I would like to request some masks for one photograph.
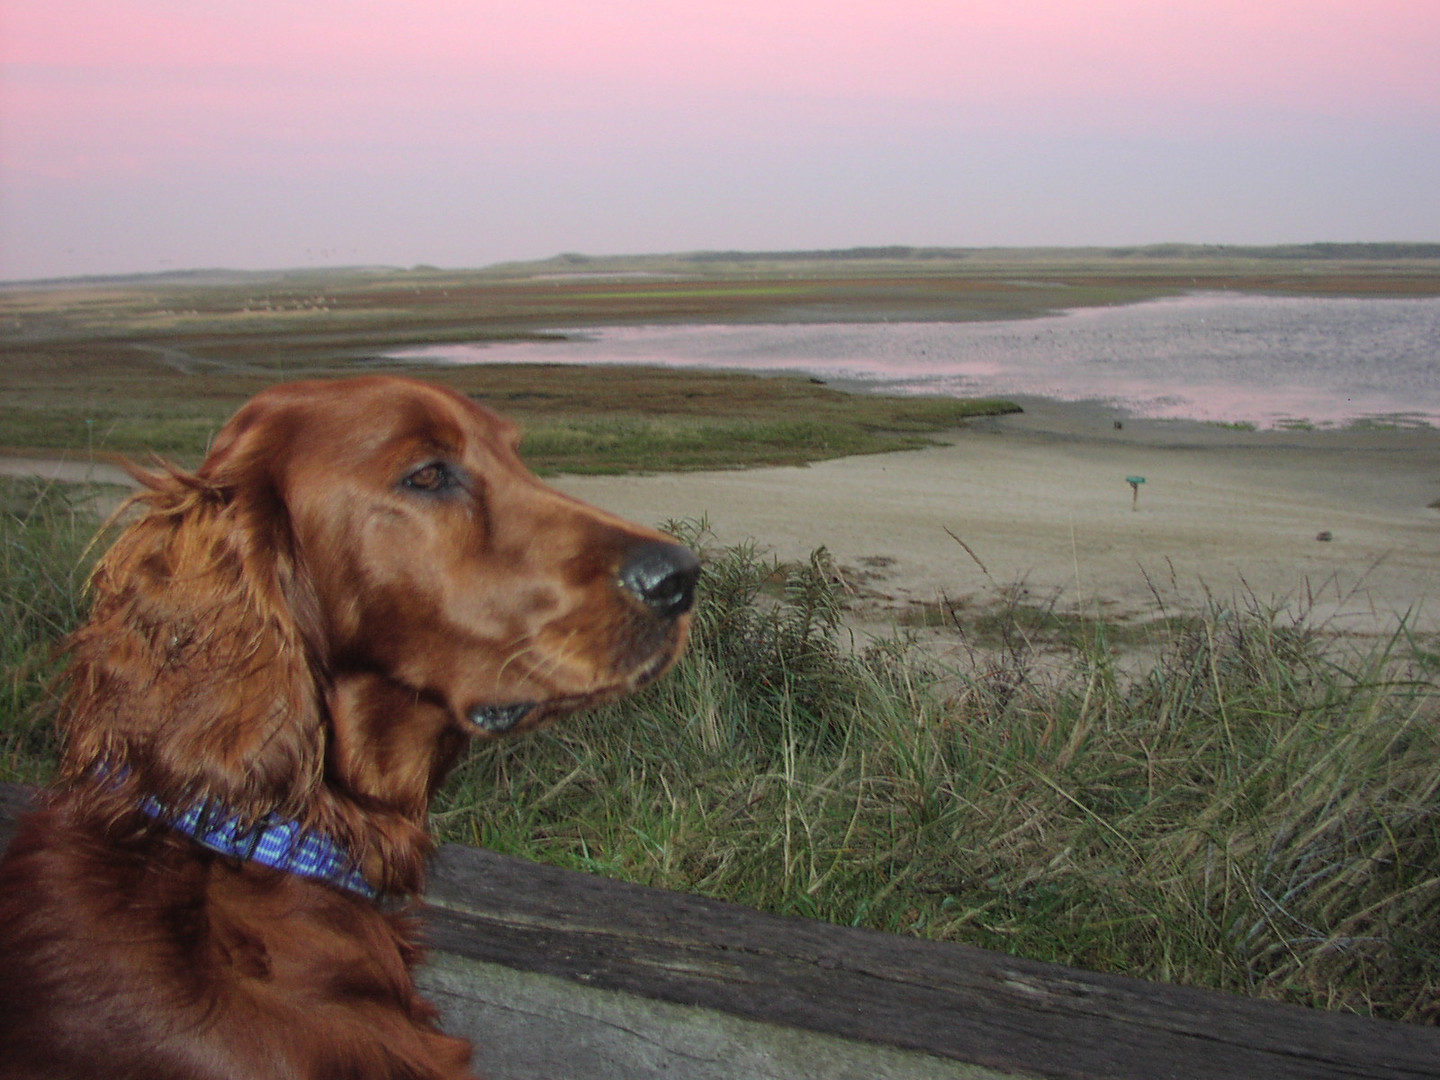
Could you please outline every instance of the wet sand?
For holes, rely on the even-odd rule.
[[[945,445],[927,450],[848,458],[805,467],[627,477],[565,477],[556,482],[561,489],[638,521],[706,517],[721,543],[751,539],[780,559],[798,559],[823,544],[867,599],[869,622],[884,623],[911,605],[940,599],[975,605],[998,603],[1007,588],[1023,586],[1034,600],[1122,619],[1149,619],[1161,607],[1196,607],[1210,594],[1224,601],[1247,595],[1309,612],[1335,629],[1362,634],[1385,632],[1406,612],[1420,630],[1440,629],[1440,509],[1440,432],[1432,430],[1236,431],[1191,422],[1134,420],[1101,406],[1031,400],[1022,415],[983,421],[945,437]],[[1145,477],[1133,508],[1129,476]]]

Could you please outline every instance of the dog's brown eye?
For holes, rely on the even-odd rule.
[[[455,476],[445,464],[440,462],[433,462],[420,467],[406,476],[403,483],[407,488],[428,493],[439,493],[455,486],[457,482]]]

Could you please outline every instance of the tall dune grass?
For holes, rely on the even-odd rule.
[[[48,689],[58,668],[55,646],[79,621],[83,606],[81,586],[87,574],[96,522],[92,504],[94,489],[62,485],[39,480],[0,478],[0,672],[0,779],[36,783],[48,774],[53,752]]]
[[[1440,704],[1433,670],[1403,634],[1374,650],[1347,655],[1322,631],[1251,604],[1236,610],[1216,603],[1161,627],[1161,660],[1137,675],[1124,675],[1104,645],[1104,626],[1072,649],[1066,665],[1037,667],[1019,632],[963,670],[943,670],[903,639],[860,651],[850,648],[824,551],[788,571],[781,596],[766,595],[774,571],[751,548],[711,553],[691,651],[666,681],[640,697],[520,742],[494,744],[473,755],[447,790],[435,818],[445,836],[541,860],[804,916],[971,944],[1091,968],[1421,1022],[1440,1019]]]
[[[692,649],[667,679],[637,697],[529,737],[476,748],[445,789],[433,815],[441,836],[566,866],[803,916],[970,944],[1086,967],[1424,1023],[1440,1021],[1440,708],[1434,654],[1404,634],[1358,652],[1307,623],[1246,602],[1168,616],[1156,627],[1160,658],[1136,673],[1115,662],[1103,623],[1076,637],[1062,664],[1035,662],[1022,620],[976,649],[971,661],[947,670],[905,638],[857,649],[844,630],[842,600],[823,549],[802,565],[778,569],[744,546],[708,551]],[[89,522],[62,488],[8,484],[0,507],[4,688],[0,709],[0,778],[34,781],[46,775],[52,754],[43,684],[53,671],[49,648],[77,620]],[[704,548],[704,526],[687,523],[675,531]]]

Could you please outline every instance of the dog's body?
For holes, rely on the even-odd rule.
[[[530,728],[554,716],[619,696],[659,676],[682,650],[698,563],[683,547],[549,490],[517,461],[513,427],[459,395],[420,383],[376,377],[337,383],[292,383],[261,393],[225,427],[199,471],[149,477],[142,510],[95,569],[91,618],[71,639],[60,776],[44,807],[24,820],[0,867],[0,1078],[467,1077],[468,1044],[441,1034],[411,981],[417,937],[394,901],[420,891],[427,852],[426,811],[434,791],[471,735]]]

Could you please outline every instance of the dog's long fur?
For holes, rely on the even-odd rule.
[[[460,395],[405,379],[377,378],[285,384],[261,393],[226,425],[199,471],[147,474],[130,523],[94,571],[90,620],[70,640],[60,776],[41,809],[24,820],[0,868],[0,1078],[468,1077],[469,1044],[443,1035],[410,981],[417,935],[396,901],[422,889],[430,798],[465,743],[484,728],[526,727],[629,691],[661,674],[683,648],[696,563],[684,548],[546,488],[518,462],[514,427]],[[273,813],[329,838],[347,852],[382,900],[206,849],[139,807],[147,800],[173,811],[208,801],[251,823]]]

